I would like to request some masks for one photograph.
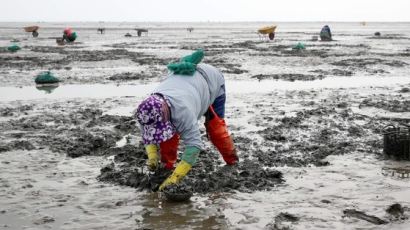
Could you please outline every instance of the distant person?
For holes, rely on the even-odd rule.
[[[205,64],[199,64],[204,55],[201,49],[190,55],[182,58],[180,62],[169,64],[168,68],[172,73],[154,90],[152,94],[140,103],[135,113],[137,119],[141,126],[142,138],[148,157],[148,168],[153,171],[158,168],[159,161],[158,148],[164,168],[172,170],[177,159],[177,152],[180,138],[182,139],[185,147],[182,157],[172,174],[160,185],[159,190],[163,190],[165,187],[179,183],[187,174],[196,162],[203,147],[198,121],[201,117],[205,115],[205,127],[210,140],[216,147],[228,165],[233,165],[237,163],[238,159],[234,145],[224,120],[225,110],[225,81],[221,72],[213,66]]]
[[[332,36],[330,28],[328,25],[326,25],[321,29],[320,33],[320,37],[322,41],[332,41]]]
[[[67,41],[66,42],[70,43],[75,41],[77,37],[77,33],[72,31],[72,29],[70,28],[66,28],[63,32],[63,40]]]

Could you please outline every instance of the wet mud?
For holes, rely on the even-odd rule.
[[[410,100],[402,99],[401,100],[399,95],[397,99],[389,98],[369,98],[365,99],[361,102],[359,106],[362,107],[373,107],[386,110],[392,112],[410,112]]]
[[[404,87],[400,89],[399,92],[400,93],[410,93],[410,88]]]
[[[249,71],[242,68],[241,69],[242,65],[238,63],[234,63],[226,59],[220,58],[213,58],[205,57],[204,62],[213,65],[218,68],[224,73],[231,74],[241,74],[248,73]]]
[[[310,72],[318,74],[328,76],[326,75],[337,76],[351,76],[355,73],[354,72],[349,70],[336,69],[326,70],[319,69],[315,70],[309,71]]]
[[[8,143],[1,143],[0,141],[0,153],[14,150],[33,150],[37,148],[30,142],[26,140],[15,140]]]
[[[332,65],[340,66],[344,66],[352,68],[365,68],[371,66],[378,65],[382,65],[394,67],[402,67],[408,65],[407,63],[402,61],[396,60],[390,60],[375,58],[359,59],[354,58],[350,59],[346,59],[332,63]]]
[[[192,196],[193,194],[193,190],[190,186],[183,182],[178,184],[165,187],[162,191],[162,192],[169,201],[180,202],[188,201]]]
[[[111,115],[103,115],[102,111],[98,109],[79,109],[67,112],[64,108],[58,107],[58,112],[54,113],[50,112],[41,114],[36,114],[32,115],[6,121],[0,123],[0,129],[2,132],[2,137],[11,140],[9,143],[0,143],[0,148],[3,151],[9,151],[19,149],[30,150],[48,148],[52,151],[64,153],[71,157],[78,157],[88,155],[103,155],[109,149],[115,146],[116,142],[121,139],[124,135],[138,130],[133,119],[130,117]],[[26,105],[15,108],[3,108],[3,115],[9,117],[15,114],[19,111],[26,109],[24,113],[28,114],[27,110],[31,110],[32,105]]]
[[[376,36],[368,37],[368,39],[383,40],[410,40],[410,38],[402,34],[383,34],[380,36]]]
[[[286,212],[282,212],[275,216],[275,217],[273,222],[266,225],[264,229],[269,230],[282,230],[293,229],[293,224],[297,224],[297,223],[300,219],[300,218],[292,214]]]
[[[151,72],[151,76],[147,75],[143,72],[139,73],[128,72],[125,72],[121,73],[115,74],[109,77],[108,80],[113,81],[117,81],[124,82],[129,81],[142,80],[146,79],[153,78],[157,77],[159,74],[152,74]]]
[[[297,41],[303,41],[307,38],[297,39],[293,36],[309,36],[315,33],[286,32],[286,38],[268,42],[250,38],[234,40],[227,40],[218,35],[209,35],[206,40],[199,39],[167,40],[146,38],[137,40],[130,40],[119,42],[115,39],[112,44],[108,43],[99,45],[93,44],[93,48],[89,50],[89,43],[76,43],[72,45],[59,47],[55,45],[33,44],[23,45],[23,51],[15,53],[4,53],[0,59],[0,67],[4,73],[0,78],[0,82],[5,85],[31,85],[33,76],[32,71],[41,71],[46,70],[57,71],[63,82],[71,84],[86,83],[108,83],[114,81],[119,83],[136,82],[158,81],[167,73],[166,64],[178,60],[182,55],[199,48],[204,49],[206,54],[204,62],[214,65],[227,75],[235,75],[239,78],[248,79],[252,76],[289,81],[321,79],[328,76],[355,76],[357,72],[365,71],[369,74],[388,74],[393,70],[402,68],[409,64],[401,59],[408,56],[409,52],[405,49],[399,52],[386,52],[376,51],[370,41],[362,41],[358,44],[347,43],[342,41],[336,41],[328,43],[306,41],[306,50],[292,50]],[[271,64],[291,68],[300,64],[301,57],[307,60],[307,65],[316,65],[319,59],[323,66],[328,66],[328,68],[306,71],[315,74],[308,74],[303,70],[294,71],[307,76],[300,76],[284,74],[279,75],[276,71],[266,71],[260,76],[260,70]],[[94,72],[90,70],[97,67],[104,71]],[[289,44],[284,41],[295,41],[295,44]],[[133,68],[124,72],[124,68]],[[401,37],[393,33],[393,37]],[[115,61],[115,65],[107,64]],[[333,66],[339,66],[338,70]]]
[[[282,175],[279,171],[272,169],[264,169],[261,165],[254,161],[246,160],[235,166],[224,165],[221,161],[220,157],[214,152],[201,152],[198,162],[192,169],[184,180],[185,185],[191,187],[193,192],[202,194],[214,192],[231,192],[235,191],[246,192],[265,190],[270,190],[283,182]],[[110,149],[108,154],[114,154],[114,161],[101,169],[101,173],[99,180],[133,187],[139,190],[157,191],[159,186],[171,173],[171,171],[161,168],[153,173],[148,172],[146,165],[146,156],[143,146],[133,146],[127,145],[123,147]]]
[[[35,53],[41,53],[38,55],[21,55],[17,54],[12,56],[4,57],[0,57],[0,67],[5,68],[25,70],[35,68],[33,67],[40,68],[61,69],[68,65],[72,64],[74,62],[97,62],[117,60],[127,59],[139,65],[165,65],[174,59],[156,57],[156,56],[139,52],[132,52],[125,49],[99,50],[83,50],[61,49],[58,47],[34,47],[30,49]],[[58,56],[42,55],[45,53],[50,53],[59,54]]]

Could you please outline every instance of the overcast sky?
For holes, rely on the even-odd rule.
[[[410,0],[281,0],[0,0],[0,21],[410,21]]]

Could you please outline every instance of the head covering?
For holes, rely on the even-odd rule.
[[[144,144],[159,144],[170,139],[176,133],[176,129],[170,121],[169,110],[168,106],[165,100],[160,96],[154,94],[145,99],[138,107],[135,113],[136,118],[142,127],[142,137]]]
[[[204,56],[204,52],[202,49],[198,49],[190,55],[185,56],[181,58],[179,62],[171,63],[167,65],[168,69],[175,74],[190,76],[191,76],[195,73],[197,64],[199,64],[203,58]]]

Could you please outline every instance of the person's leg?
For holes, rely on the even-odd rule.
[[[177,160],[177,153],[179,142],[179,135],[175,134],[172,138],[160,144],[160,147],[161,161],[164,165],[165,168],[170,170],[174,168],[174,165]]]
[[[220,94],[215,100],[212,104],[212,106],[214,110],[219,117],[223,119],[225,114],[225,106],[226,98],[225,87],[224,84],[221,88],[221,92],[218,94]],[[206,113],[205,112],[206,122],[212,120],[214,116],[213,115],[209,109],[208,109]]]
[[[232,138],[229,134],[224,118],[225,110],[225,105],[226,97],[225,93],[216,98],[214,102],[210,107],[205,115],[206,117],[205,126],[210,140],[213,144],[218,150],[221,154],[224,160],[227,164],[232,165],[236,163],[238,159]]]

